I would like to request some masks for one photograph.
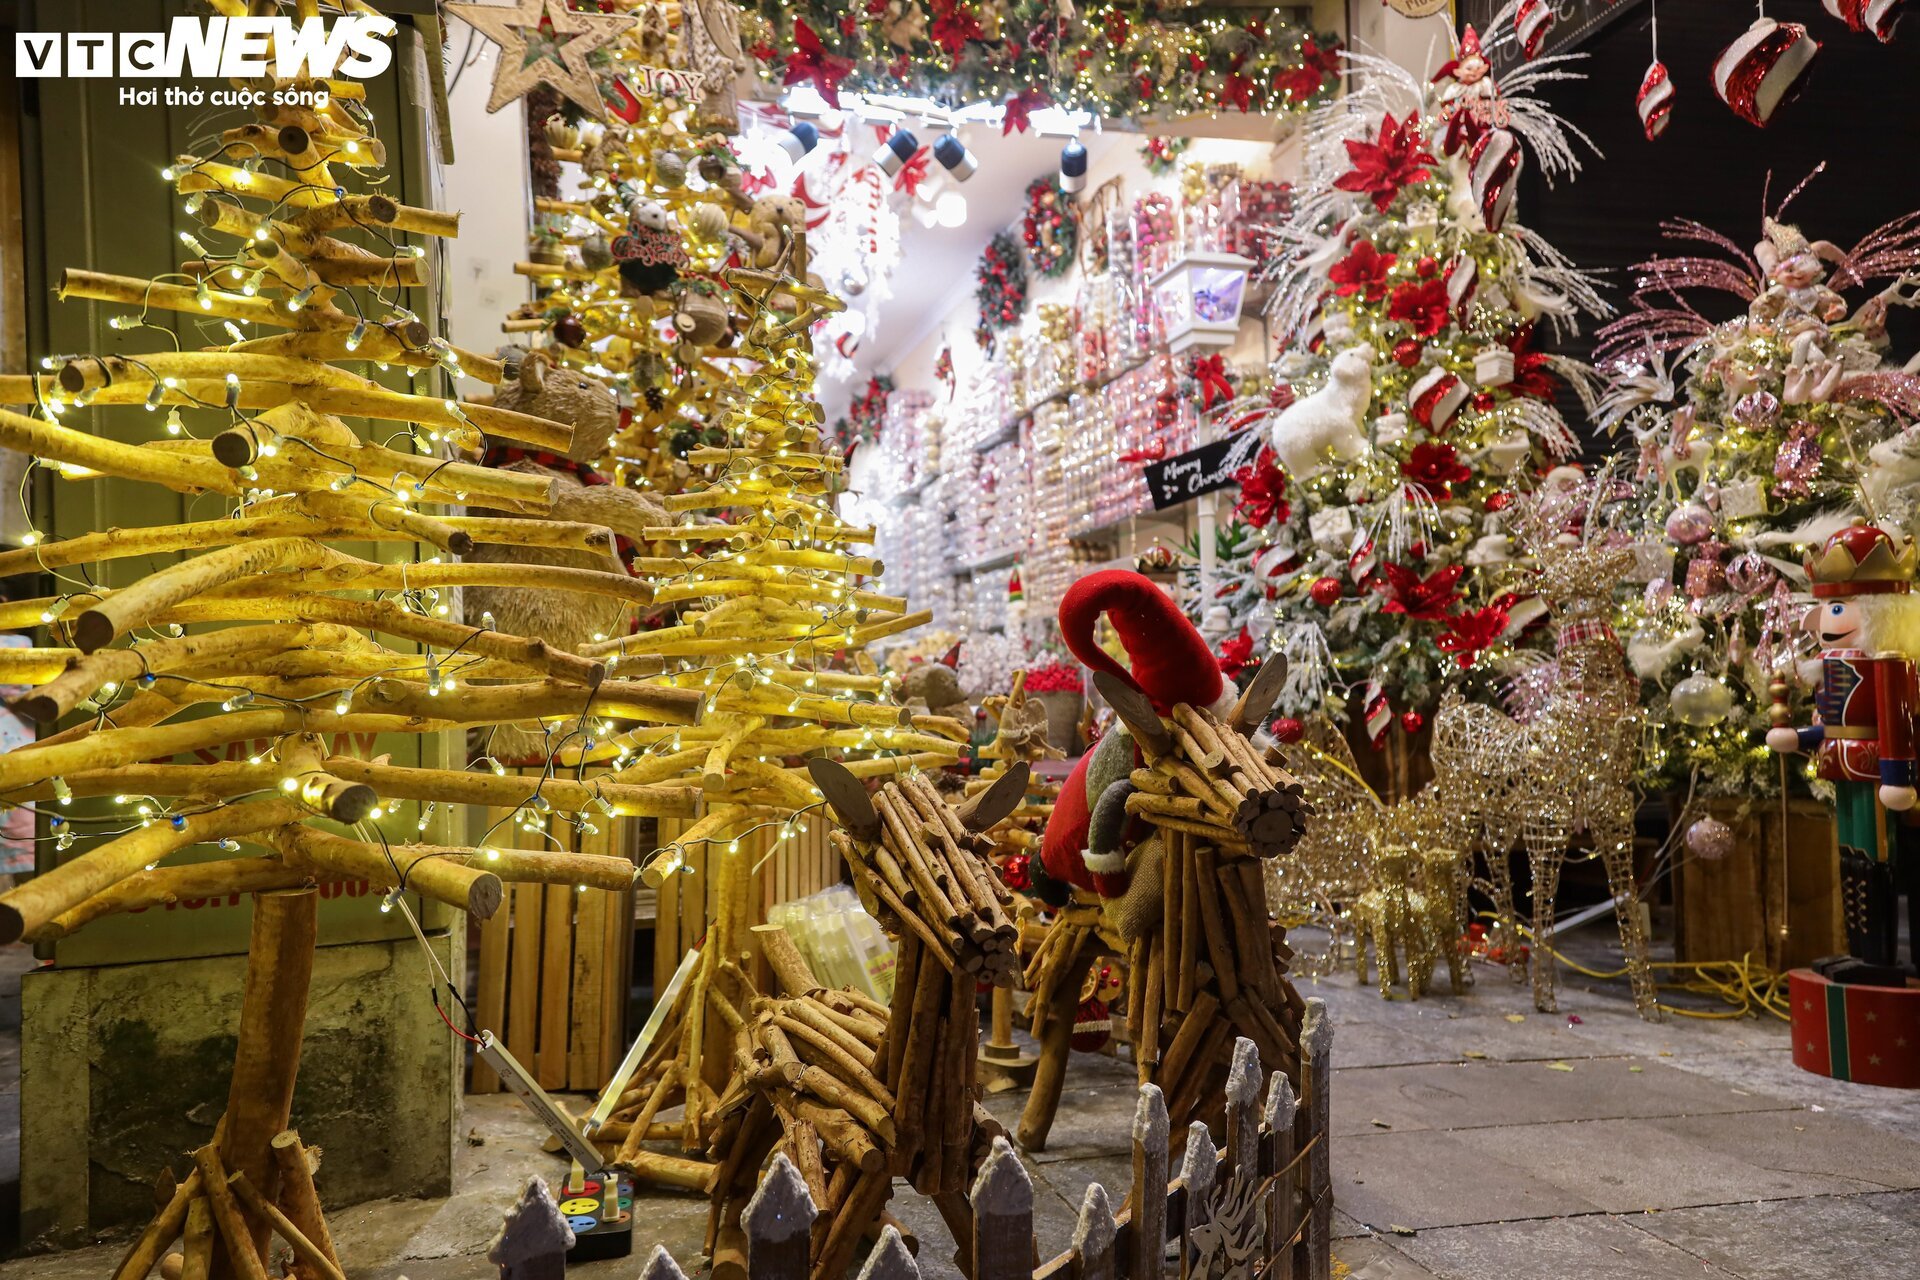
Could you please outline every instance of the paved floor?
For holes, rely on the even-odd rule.
[[[1622,985],[1564,976],[1561,1014],[1540,1015],[1501,972],[1483,968],[1466,997],[1384,1002],[1344,974],[1310,984],[1334,1012],[1336,1259],[1355,1280],[1668,1280],[1768,1280],[1845,1274],[1913,1275],[1920,1255],[1920,1096],[1822,1080],[1801,1073],[1789,1062],[1783,1023],[1676,1018],[1654,1026],[1636,1018]],[[354,1280],[475,1280],[492,1272],[481,1258],[501,1211],[530,1173],[554,1170],[531,1119],[509,1098],[470,1099],[472,1142],[460,1148],[459,1193],[444,1201],[385,1201],[334,1212],[331,1221]],[[1030,1159],[1039,1196],[1035,1222],[1044,1254],[1063,1249],[1088,1181],[1124,1189],[1132,1073],[1109,1058],[1078,1059],[1051,1149]],[[642,1203],[649,1230],[686,1263],[698,1258],[705,1221],[701,1201],[664,1197]],[[119,1245],[0,1264],[0,1280],[78,1280],[108,1273]],[[951,1246],[936,1216],[903,1197],[896,1210],[920,1234],[923,1270],[944,1278]],[[631,1280],[637,1259],[573,1267],[582,1280]],[[0,1039],[0,1090],[14,1090],[10,1052]],[[1022,1094],[989,1099],[997,1115],[1017,1116]],[[1602,949],[1605,931],[1588,930],[1580,942]]]

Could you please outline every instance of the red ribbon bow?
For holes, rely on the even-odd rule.
[[[852,61],[829,53],[814,30],[802,19],[796,18],[794,25],[795,50],[787,55],[784,82],[789,85],[811,81],[829,106],[839,109],[838,85],[854,70]]]
[[[1190,370],[1191,374],[1200,383],[1203,411],[1211,411],[1216,400],[1230,402],[1235,392],[1227,380],[1223,357],[1216,355],[1195,358]]]

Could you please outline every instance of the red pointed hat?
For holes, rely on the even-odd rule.
[[[1176,703],[1208,708],[1220,698],[1226,686],[1217,661],[1201,634],[1168,596],[1146,576],[1127,570],[1106,570],[1083,577],[1068,590],[1059,608],[1060,632],[1070,651],[1087,667],[1122,678],[1145,694],[1162,714],[1169,714]],[[1125,669],[1095,643],[1096,627],[1102,613],[1109,617],[1129,656],[1132,671]]]
[[[1475,28],[1469,23],[1461,36],[1455,57],[1442,65],[1430,78],[1430,82],[1437,83],[1453,77],[1459,69],[1462,62],[1471,58],[1485,59],[1481,40]]]

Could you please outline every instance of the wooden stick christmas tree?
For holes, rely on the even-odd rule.
[[[14,709],[60,731],[0,758],[0,802],[46,804],[59,850],[87,840],[74,855],[0,898],[0,941],[57,939],[99,917],[197,893],[255,893],[248,968],[228,1110],[215,1136],[116,1274],[141,1277],[176,1236],[189,1273],[264,1277],[270,1232],[291,1246],[302,1275],[340,1275],[311,1184],[311,1162],[287,1127],[316,934],[316,883],[369,880],[412,920],[405,890],[485,918],[500,904],[502,880],[627,889],[636,873],[625,859],[394,842],[379,824],[400,803],[449,806],[492,805],[524,811],[693,817],[699,793],[684,784],[512,777],[360,759],[342,748],[355,735],[427,735],[512,722],[562,722],[566,739],[590,744],[610,720],[695,728],[702,692],[610,677],[607,660],[453,619],[448,593],[461,586],[535,584],[647,604],[651,588],[621,573],[460,562],[477,543],[610,549],[608,529],[548,522],[553,482],[466,464],[451,455],[489,435],[565,451],[571,424],[386,386],[347,366],[402,367],[427,388],[456,370],[497,381],[499,362],[448,347],[401,300],[425,281],[422,250],[406,238],[454,235],[455,216],[349,191],[385,162],[356,83],[282,80],[271,88],[315,105],[263,107],[256,121],[225,130],[209,155],[181,155],[165,173],[201,224],[180,271],[151,280],[68,270],[60,294],[116,305],[111,328],[141,329],[154,311],[181,312],[227,342],[197,350],[45,357],[41,375],[0,377],[0,421],[0,441],[78,485],[116,476],[210,499],[218,514],[175,525],[96,532],[0,554],[0,573],[48,572],[60,593],[4,606],[4,627],[47,626],[57,647],[8,652],[4,678],[31,686]],[[138,444],[71,425],[113,406],[143,406],[165,430]],[[248,759],[177,764],[234,744],[254,744]],[[176,854],[217,842],[226,858],[162,866]],[[390,425],[386,444],[347,425],[346,416]],[[99,795],[121,798],[104,817],[69,805]],[[508,514],[483,519],[438,511],[473,502]],[[169,561],[136,577],[132,559]],[[339,544],[375,544],[373,560]]]

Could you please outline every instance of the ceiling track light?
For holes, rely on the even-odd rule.
[[[778,139],[778,144],[795,164],[816,148],[819,142],[819,133],[817,127],[810,122],[802,120],[794,123],[788,131]]]
[[[1060,155],[1059,172],[1059,185],[1062,191],[1069,193],[1078,193],[1085,188],[1087,180],[1088,152],[1077,136],[1065,143]]]
[[[918,150],[919,144],[915,135],[903,128],[895,128],[875,152],[872,158],[874,164],[890,177],[897,176]]]
[[[932,148],[934,157],[953,177],[956,182],[966,182],[978,169],[978,161],[955,134],[947,134],[936,140]]]

